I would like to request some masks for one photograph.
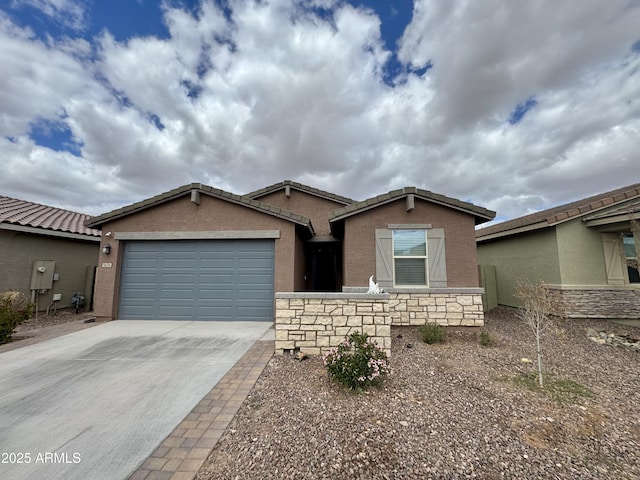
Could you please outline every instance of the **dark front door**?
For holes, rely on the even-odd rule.
[[[307,283],[309,291],[340,291],[342,287],[340,270],[341,262],[341,244],[338,242],[309,242],[307,245]]]

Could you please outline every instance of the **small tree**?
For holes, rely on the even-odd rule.
[[[546,283],[542,281],[534,283],[522,281],[516,284],[515,294],[523,303],[518,315],[530,328],[535,336],[539,383],[540,387],[543,387],[543,371],[541,341],[543,336],[550,328],[557,329],[553,317],[560,315],[561,307],[556,294],[550,290]]]

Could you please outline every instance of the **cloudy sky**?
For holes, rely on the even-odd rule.
[[[0,128],[0,194],[97,215],[194,181],[242,194],[288,178],[358,200],[411,184],[496,210],[502,220],[640,181],[640,0],[441,1],[243,0],[192,1],[4,0],[0,4]]]

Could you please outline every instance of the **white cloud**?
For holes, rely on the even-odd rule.
[[[494,209],[507,218],[639,181],[636,167],[640,135],[640,55],[630,48],[637,41],[640,7],[624,2],[543,1],[524,4],[495,0],[484,2],[416,2],[414,17],[400,43],[399,58],[416,66],[434,63],[425,75],[407,74],[392,87],[382,81],[382,69],[390,54],[380,36],[380,20],[373,12],[332,0],[309,2],[286,0],[263,2],[229,0],[229,16],[208,0],[196,14],[164,4],[164,16],[170,38],[141,37],[118,43],[107,31],[96,39],[38,40],[29,29],[16,26],[5,16],[0,16],[0,61],[12,75],[0,76],[0,144],[8,164],[0,185],[3,194],[36,200],[49,198],[49,203],[99,213],[196,180],[240,194],[288,178],[359,200],[404,185],[415,185]],[[30,126],[39,119],[64,123],[81,146],[81,157],[40,147],[29,138]],[[531,97],[538,103],[514,126],[507,122],[512,110]],[[320,14],[310,7],[333,8],[333,14]]]
[[[13,0],[12,4],[15,7],[23,5],[27,5],[39,10],[56,22],[74,30],[81,30],[85,28],[86,22],[86,11],[82,1],[72,0]]]

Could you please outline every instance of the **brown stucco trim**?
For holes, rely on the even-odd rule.
[[[249,239],[273,239],[280,238],[280,230],[218,230],[216,231],[176,231],[154,232],[116,232],[114,238],[117,240],[190,240],[207,239],[211,240],[216,239],[228,240]]]

